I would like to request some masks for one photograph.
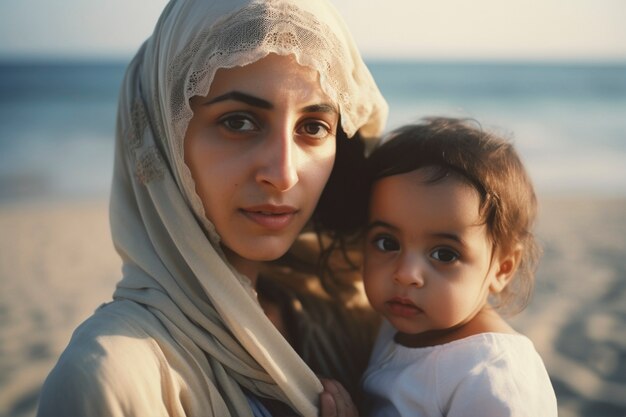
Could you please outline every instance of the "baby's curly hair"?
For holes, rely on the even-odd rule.
[[[366,164],[368,187],[381,178],[406,173],[422,168],[429,168],[430,177],[427,182],[433,183],[452,175],[468,183],[478,191],[480,198],[479,212],[495,249],[510,250],[520,244],[523,252],[516,274],[504,290],[492,297],[491,302],[502,313],[513,314],[523,310],[530,300],[534,282],[534,275],[540,254],[540,250],[532,232],[537,212],[537,201],[531,181],[512,143],[493,132],[484,130],[476,120],[435,117],[424,119],[423,123],[404,126],[391,133],[388,140],[374,150]],[[366,211],[359,214],[360,219],[367,219]]]

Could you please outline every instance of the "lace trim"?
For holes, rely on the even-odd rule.
[[[164,176],[164,163],[158,150],[155,146],[150,146],[142,152],[137,158],[135,168],[135,175],[139,183],[145,185],[151,181],[156,180],[161,180]]]
[[[126,135],[128,142],[128,150],[131,158],[134,162],[135,168],[134,172],[138,182],[143,185],[145,185],[154,180],[162,179],[164,175],[165,165],[162,156],[152,140],[147,145],[145,139],[145,130],[150,126],[148,113],[141,98],[135,98],[131,107],[130,116],[130,125],[127,131]]]
[[[138,150],[143,144],[143,133],[148,123],[147,113],[143,104],[142,100],[139,98],[134,100],[132,105],[130,117],[131,117],[131,122],[129,130],[127,133],[127,137],[129,146],[129,150],[134,151]]]

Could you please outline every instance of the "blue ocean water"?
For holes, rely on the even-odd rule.
[[[513,138],[541,194],[626,195],[626,63],[612,64],[498,63],[488,62],[459,63],[372,61],[368,64],[390,106],[388,131],[405,123],[414,122],[425,116],[440,115],[470,117]],[[113,140],[118,92],[127,62],[72,63],[64,62],[13,63],[0,63],[0,201],[32,198],[107,197],[112,170]]]
[[[115,119],[118,93],[127,63],[119,62],[93,64],[61,63],[48,63],[26,64],[8,63],[0,64],[0,201],[19,199],[53,199],[108,196],[112,171]]]

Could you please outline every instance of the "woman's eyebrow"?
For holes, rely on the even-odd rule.
[[[272,103],[260,98],[244,93],[237,91],[231,91],[202,103],[203,106],[210,105],[219,102],[223,101],[232,100],[239,101],[252,106],[261,108],[266,109],[272,109],[273,107]]]
[[[267,109],[273,109],[274,107],[272,103],[268,101],[255,96],[238,91],[231,91],[202,103],[203,106],[210,105],[218,102],[230,100],[239,101],[252,106]],[[302,112],[307,113],[329,113],[338,114],[338,111],[336,107],[330,104],[324,103],[319,104],[308,105],[301,109]]]
[[[304,113],[326,113],[337,114],[339,113],[336,107],[330,104],[324,103],[320,104],[317,104],[306,106],[300,110]]]

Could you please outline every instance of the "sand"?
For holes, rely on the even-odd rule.
[[[546,250],[538,273],[535,295],[527,310],[510,321],[514,326],[530,337],[543,357],[557,392],[561,417],[580,416],[599,417],[626,416],[626,200],[614,199],[541,199],[541,211],[537,234]],[[107,203],[103,201],[88,202],[0,203],[0,416],[34,416],[40,386],[68,341],[73,329],[102,303],[109,300],[120,275],[120,262],[112,246],[108,224]]]

